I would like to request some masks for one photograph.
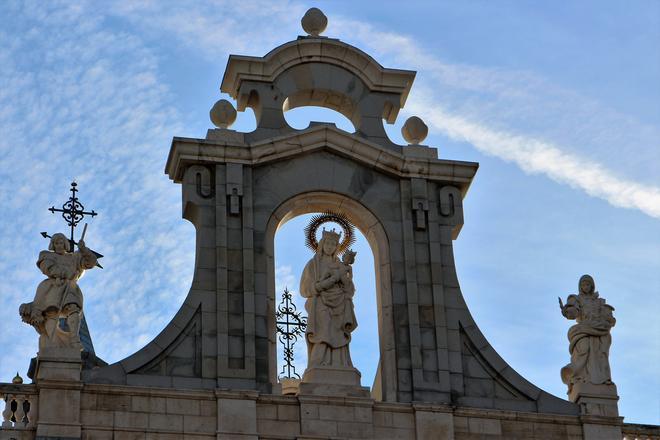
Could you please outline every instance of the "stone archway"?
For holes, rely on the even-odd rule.
[[[267,224],[265,240],[265,249],[268,262],[267,284],[270,319],[269,332],[275,335],[274,308],[275,300],[274,245],[275,235],[278,228],[289,220],[297,216],[314,212],[331,211],[345,213],[366,238],[374,255],[379,336],[379,352],[380,358],[372,395],[376,400],[396,401],[396,360],[394,340],[394,327],[392,319],[392,296],[389,248],[389,243],[385,229],[373,213],[363,205],[350,197],[338,193],[317,191],[299,194],[287,200],[276,208]],[[270,345],[270,355],[271,360],[269,373],[272,383],[277,383],[277,369],[275,340]]]

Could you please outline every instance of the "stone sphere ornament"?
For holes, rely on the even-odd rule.
[[[406,120],[401,130],[402,135],[405,140],[410,144],[415,145],[419,144],[424,141],[427,136],[428,132],[428,128],[421,118],[416,116],[412,116]]]
[[[328,20],[324,13],[319,9],[314,7],[309,9],[301,19],[301,24],[304,31],[313,37],[318,37],[325,30],[327,26]]]
[[[219,128],[226,129],[232,125],[235,121],[237,116],[237,112],[232,104],[228,100],[222,99],[215,103],[210,112],[210,118],[213,124]]]

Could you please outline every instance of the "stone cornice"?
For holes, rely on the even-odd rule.
[[[330,151],[399,178],[421,178],[455,184],[465,194],[478,168],[478,163],[417,157],[412,157],[390,150],[346,132],[329,126],[316,126],[304,130],[248,145],[237,142],[236,137],[230,141],[174,137],[172,143],[165,170],[171,179],[180,184],[185,168],[193,164],[239,163],[251,166],[256,166],[287,159],[300,155],[322,150]]]
[[[353,73],[361,79],[370,90],[391,93],[400,95],[400,105],[403,107],[417,72],[406,70],[384,68],[370,56],[357,48],[336,39],[307,37],[300,38],[277,47],[263,57],[230,55],[221,86],[221,91],[227,93],[237,100],[240,87],[242,81],[247,80],[272,83],[284,70],[299,64],[315,62],[339,66]]]

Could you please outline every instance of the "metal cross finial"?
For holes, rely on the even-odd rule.
[[[297,341],[299,336],[303,336],[307,325],[307,317],[301,316],[292,300],[292,296],[286,287],[282,295],[282,300],[278,306],[276,314],[276,325],[279,341],[282,345],[284,349],[284,364],[280,376],[290,378],[296,377],[300,380],[300,376],[296,371],[295,367],[293,364],[294,359],[293,346]]]
[[[68,201],[63,204],[61,209],[56,208],[53,206],[47,210],[53,212],[51,213],[61,212],[63,217],[71,228],[70,243],[70,249],[73,253],[76,243],[74,239],[74,231],[79,222],[87,215],[94,217],[98,214],[93,210],[90,212],[85,211],[83,206],[79,201],[76,195],[78,191],[77,184],[74,180],[71,184],[71,195]],[[96,255],[97,259],[103,258],[103,255],[91,249],[89,250]],[[41,232],[41,235],[45,238],[53,238],[46,232]],[[96,266],[100,268],[104,268],[97,262]],[[83,236],[85,233],[83,230]]]
[[[47,210],[53,212],[51,213],[61,212],[63,217],[71,228],[70,237],[71,248],[73,251],[75,245],[74,236],[74,231],[79,222],[87,215],[94,217],[98,214],[93,210],[90,212],[85,211],[83,206],[79,201],[76,195],[77,191],[77,184],[74,180],[71,184],[71,195],[68,201],[63,204],[61,209],[56,208],[53,206]]]

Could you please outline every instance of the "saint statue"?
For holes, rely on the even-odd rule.
[[[306,300],[305,307],[308,314],[306,337],[308,352],[308,371],[315,367],[353,368],[349,350],[350,336],[357,326],[352,299],[355,291],[352,276],[352,266],[356,253],[350,250],[345,252],[341,261],[337,257],[340,235],[334,231],[328,231],[324,229],[313,258],[306,264],[301,278],[300,293]]]
[[[579,294],[568,295],[565,306],[559,298],[562,315],[568,319],[578,321],[568,330],[569,350],[571,357],[571,362],[561,369],[561,377],[563,382],[568,385],[570,395],[575,384],[612,385],[611,375],[609,363],[609,350],[611,343],[610,331],[616,322],[613,313],[614,308],[606,303],[599,295],[595,288],[593,277],[584,274],[579,281]]]
[[[79,337],[79,331],[83,306],[83,296],[77,282],[86,269],[92,269],[98,261],[96,255],[86,247],[83,238],[78,243],[79,250],[74,252],[71,248],[70,242],[63,233],[57,233],[52,236],[49,246],[49,250],[40,252],[37,265],[44,275],[48,277],[39,284],[33,301],[20,305],[19,312],[23,321],[33,326],[39,334],[39,349],[51,347],[59,347],[82,348]],[[64,327],[60,322],[61,317],[64,321]]]

